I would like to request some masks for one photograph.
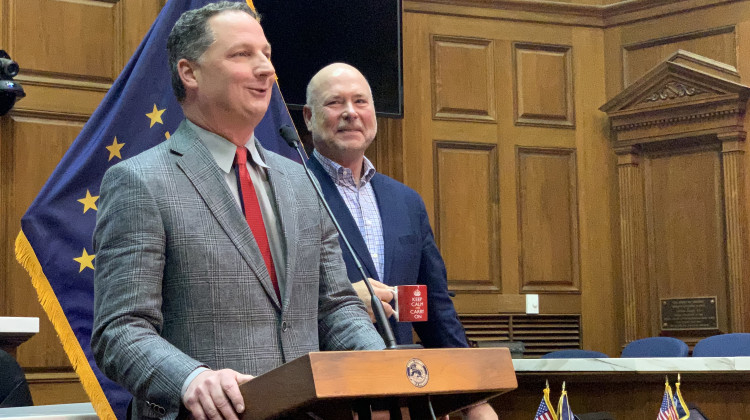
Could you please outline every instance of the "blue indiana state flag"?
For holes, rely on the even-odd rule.
[[[558,410],[557,414],[558,416],[558,420],[574,420],[575,417],[571,409],[569,404],[567,392],[565,389],[565,385],[563,382],[563,388],[558,405]]]
[[[548,383],[543,392],[544,394],[534,418],[534,420],[558,420],[557,416],[552,408],[552,405],[549,398],[550,390]]]
[[[173,25],[184,11],[204,6],[209,0],[169,0],[161,11],[144,39],[97,109],[77,137],[21,220],[21,231],[16,240],[16,257],[29,273],[43,308],[51,320],[67,354],[99,417],[103,419],[124,418],[130,394],[103,375],[94,362],[90,346],[93,321],[93,277],[96,261],[92,246],[92,235],[96,219],[98,192],[102,176],[110,166],[167,140],[183,119],[182,111],[172,92],[166,52],[166,39]],[[266,148],[299,162],[299,156],[279,136],[278,127],[292,123],[278,88],[275,84],[268,112],[256,130],[256,136]]]
[[[675,385],[675,392],[673,396],[673,404],[679,420],[686,420],[690,418],[690,413],[688,408],[681,394],[680,385],[680,376],[678,373],[678,379]]]

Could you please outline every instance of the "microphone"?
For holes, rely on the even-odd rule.
[[[342,229],[324,197],[320,188],[313,175],[305,163],[306,159],[300,150],[299,146],[301,142],[295,129],[288,125],[284,125],[279,130],[280,134],[289,146],[296,149],[301,159],[304,169],[308,178],[313,186],[320,201],[322,203],[354,261],[371,296],[371,305],[376,322],[376,328],[386,344],[386,349],[396,349],[397,347],[393,332],[387,319],[381,302],[376,295],[361,264]]]

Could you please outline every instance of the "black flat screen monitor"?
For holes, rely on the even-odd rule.
[[[335,62],[345,62],[359,69],[369,81],[378,115],[390,117],[403,117],[403,99],[401,29],[401,0],[254,0],[253,4],[261,15],[261,23],[272,48],[272,61],[277,73],[281,92],[290,109],[300,109],[305,103],[306,86],[312,76],[325,65]]]

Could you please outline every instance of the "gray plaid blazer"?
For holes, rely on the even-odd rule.
[[[102,180],[94,241],[96,255],[94,324],[91,347],[100,370],[135,395],[133,410],[135,417],[175,418],[181,406],[181,388],[188,375],[200,365],[216,369],[228,368],[258,376],[304,354],[317,350],[378,349],[385,347],[348,281],[335,229],[317,199],[301,165],[257,147],[270,168],[268,173],[282,230],[287,259],[286,282],[282,304],[278,301],[257,244],[213,157],[184,121],[170,140],[110,168]]]

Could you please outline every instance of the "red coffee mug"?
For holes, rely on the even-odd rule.
[[[428,320],[427,303],[427,287],[424,285],[403,285],[395,287],[395,305],[394,307],[397,311],[395,315],[398,322],[423,322]]]

